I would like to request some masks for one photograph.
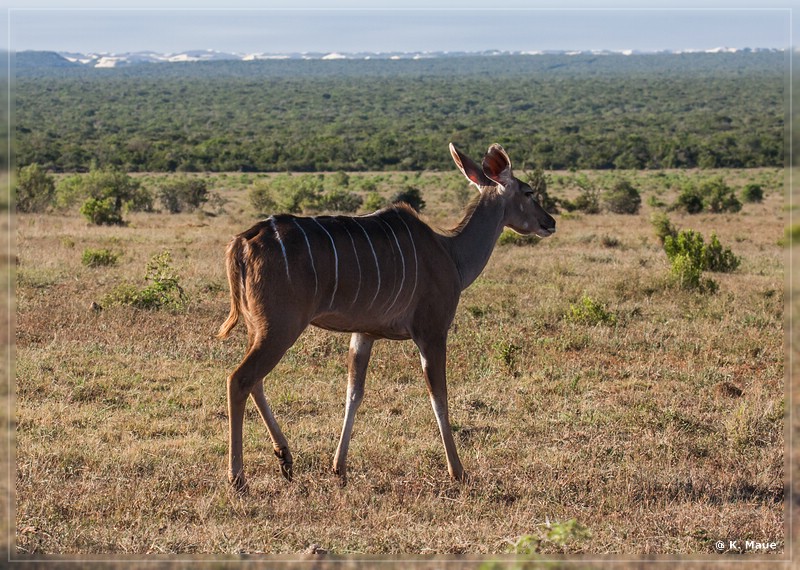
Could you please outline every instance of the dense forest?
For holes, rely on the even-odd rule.
[[[784,162],[786,65],[784,53],[742,52],[734,54],[566,55],[456,57],[414,61],[282,61],[146,64],[118,69],[30,65],[18,57],[14,87],[15,148],[17,165],[36,163],[56,172],[87,171],[93,166],[115,166],[127,171],[258,171],[413,170],[450,168],[447,142],[454,141],[471,154],[481,153],[491,141],[506,145],[525,168],[578,169],[783,166]]]

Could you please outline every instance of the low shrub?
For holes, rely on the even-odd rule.
[[[105,297],[104,304],[111,305],[126,305],[141,309],[151,310],[164,309],[176,311],[185,309],[188,303],[188,298],[179,282],[179,277],[175,274],[171,264],[171,255],[169,251],[165,251],[152,257],[146,266],[145,281],[149,283],[143,289],[129,283],[121,284]]]
[[[742,204],[736,197],[732,188],[727,185],[721,175],[704,180],[698,184],[688,183],[682,189],[672,208],[684,210],[690,214],[695,214],[706,210],[713,213],[720,213],[727,212],[734,213],[741,210]]]
[[[730,249],[722,246],[716,234],[712,232],[709,244],[706,244],[702,234],[689,230],[682,230],[675,236],[666,236],[664,243],[664,248],[668,258],[672,261],[679,256],[688,256],[696,266],[703,270],[715,272],[730,272],[735,271],[742,261]]]
[[[394,195],[390,200],[390,203],[405,202],[415,210],[419,212],[424,209],[426,204],[419,189],[411,186],[406,186],[403,190]]]
[[[86,248],[82,254],[82,264],[88,267],[93,267],[114,266],[118,262],[119,254],[107,249],[96,249]]]
[[[575,304],[571,304],[567,317],[570,322],[592,326],[601,325],[614,325],[618,322],[615,315],[607,310],[606,306],[588,296],[584,295],[579,302]]]
[[[748,203],[758,203],[762,202],[763,198],[763,190],[761,185],[752,183],[746,186],[742,191],[741,196],[743,202]]]
[[[17,212],[42,212],[48,209],[53,203],[55,195],[55,179],[35,162],[20,169],[17,173],[15,188],[15,199]]]
[[[603,192],[602,197],[604,205],[610,212],[620,214],[638,214],[641,204],[641,196],[638,190],[627,180],[620,180],[615,183],[613,187]]]
[[[95,225],[122,225],[123,221],[120,209],[116,206],[116,200],[111,196],[106,198],[88,198],[82,205],[79,212],[91,223]]]
[[[656,235],[663,246],[663,244],[668,236],[675,238],[677,235],[677,231],[665,213],[661,212],[653,212],[651,215],[651,223],[654,227]]]

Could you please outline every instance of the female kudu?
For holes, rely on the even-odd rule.
[[[363,396],[366,372],[373,343],[376,339],[413,340],[420,350],[423,372],[445,450],[450,476],[462,480],[464,473],[456,449],[448,417],[446,378],[446,340],[461,292],[480,275],[504,226],[521,233],[546,237],[555,232],[555,221],[535,200],[532,189],[513,175],[510,158],[499,144],[491,145],[480,167],[450,144],[450,152],[458,168],[479,191],[460,224],[449,233],[439,233],[420,220],[414,211],[401,203],[366,216],[300,217],[281,215],[268,218],[232,239],[225,254],[231,295],[231,312],[217,335],[226,338],[241,316],[248,330],[248,350],[242,362],[228,378],[229,446],[228,478],[235,487],[244,489],[242,438],[243,417],[247,397],[251,395],[268,430],[284,476],[291,480],[292,458],[288,443],[273,415],[264,394],[263,380],[309,324],[330,330],[352,333],[349,351],[347,397],[342,431],[332,468],[344,481],[347,453],[355,415]]]

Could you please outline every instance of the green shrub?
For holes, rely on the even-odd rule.
[[[661,243],[663,245],[667,236],[676,237],[677,235],[677,231],[665,213],[661,212],[653,212],[651,215],[651,223],[654,227],[656,235]]]
[[[83,199],[81,213],[94,224],[122,224],[124,211],[152,211],[152,196],[148,190],[141,187],[140,183],[126,173],[112,169],[98,170],[94,169],[85,175],[77,175],[73,177],[60,188],[61,195],[58,200],[65,204],[71,204]]]
[[[386,206],[387,202],[379,193],[375,191],[370,191],[367,195],[363,203],[363,209],[368,212],[373,212],[378,210]]]
[[[666,236],[664,243],[664,248],[668,258],[671,261],[680,256],[687,256],[701,271],[724,272],[731,272],[737,269],[741,261],[729,248],[723,248],[716,235],[712,232],[709,244],[705,244],[704,238],[700,233],[689,230],[682,230],[675,236]]]
[[[390,203],[405,202],[418,212],[424,209],[426,204],[419,189],[411,186],[406,186],[403,190],[396,194],[390,199]]]
[[[348,191],[343,188],[335,188],[324,193],[319,199],[318,204],[319,208],[326,211],[351,213],[357,211],[363,202],[363,198],[359,195],[353,192]]]
[[[693,186],[689,186],[684,188],[680,193],[672,209],[680,209],[685,211],[690,214],[695,214],[701,212],[704,206],[702,196],[697,188]]]
[[[207,184],[205,180],[199,178],[186,176],[181,176],[162,183],[159,189],[159,197],[162,204],[167,211],[174,214],[184,211],[193,211],[207,202],[209,197]]]
[[[681,209],[690,214],[695,214],[705,210],[715,213],[729,212],[734,213],[741,210],[742,204],[736,197],[732,188],[727,185],[721,175],[702,181],[698,186],[691,182],[687,182],[680,193],[672,209]]]
[[[748,203],[760,203],[763,199],[763,190],[760,184],[750,184],[746,185],[741,194],[743,202]]]
[[[319,210],[320,199],[323,189],[323,177],[319,175],[302,175],[294,176],[276,177],[273,181],[273,188],[276,188],[276,196],[279,211],[289,213],[299,213]]]
[[[55,183],[54,178],[35,162],[18,170],[15,188],[16,209],[20,212],[43,212],[53,204],[55,193]]]
[[[721,176],[718,176],[701,182],[699,191],[703,198],[703,202],[706,209],[713,213],[729,212],[734,213],[740,211],[742,207],[741,203],[736,197],[733,189],[726,184]]]
[[[252,206],[257,213],[261,215],[267,215],[277,210],[277,202],[275,198],[274,193],[269,183],[265,180],[259,180],[252,185],[248,191],[248,197]]]
[[[171,255],[168,250],[153,256],[146,266],[145,281],[149,283],[142,289],[128,283],[119,285],[105,297],[104,303],[110,305],[128,305],[140,309],[154,310],[163,308],[175,311],[184,309],[188,303],[188,298],[180,285],[178,277],[171,266]]]
[[[727,273],[735,271],[739,266],[741,262],[740,258],[733,254],[730,248],[723,248],[715,233],[712,232],[709,244],[705,247],[704,256],[705,269],[709,271]]]
[[[80,213],[89,221],[95,225],[122,225],[123,221],[120,209],[117,206],[116,200],[112,197],[108,197],[103,199],[93,198],[89,197],[83,204],[80,209]]]
[[[565,203],[565,209],[579,210],[587,214],[597,214],[601,212],[600,204],[599,193],[593,182],[590,181],[587,176],[580,174],[575,181],[580,190],[579,196],[574,201]]]
[[[618,322],[615,315],[606,309],[605,305],[600,303],[585,295],[584,295],[577,304],[571,304],[567,317],[570,322],[592,326],[599,325],[614,325]]]
[[[705,292],[715,292],[718,287],[717,283],[711,279],[702,279],[702,271],[723,272],[733,272],[740,264],[741,260],[728,248],[723,248],[716,235],[712,233],[710,243],[706,245],[702,235],[691,230],[682,230],[675,236],[666,236],[664,243],[664,248],[671,265],[670,273],[674,283],[683,289],[698,289]]]
[[[615,183],[613,187],[605,191],[602,196],[605,207],[612,213],[623,214],[637,214],[641,205],[641,196],[638,190],[627,180],[620,180]]]
[[[120,255],[107,249],[96,249],[86,248],[82,254],[82,264],[88,267],[112,266],[116,264]]]

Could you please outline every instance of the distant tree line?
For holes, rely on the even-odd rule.
[[[456,141],[469,153],[479,154],[493,141],[511,148],[518,164],[549,169],[614,169],[783,166],[784,162],[784,67],[782,54],[752,54],[725,55],[651,56],[651,60],[611,56],[545,59],[549,66],[516,57],[466,58],[437,73],[433,63],[413,74],[410,62],[381,62],[380,68],[353,61],[338,74],[306,73],[336,62],[317,62],[305,69],[302,62],[276,62],[278,73],[266,64],[249,68],[242,62],[192,67],[154,64],[139,70],[60,70],[19,76],[15,85],[15,146],[18,165],[36,164],[52,172],[86,172],[95,167],[135,171],[297,171],[434,170],[450,168],[447,142]]]

